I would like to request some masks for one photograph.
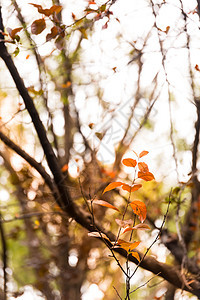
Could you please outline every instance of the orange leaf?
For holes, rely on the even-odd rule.
[[[138,253],[137,252],[133,252],[130,254],[138,260],[138,262],[140,262],[140,258]]]
[[[14,39],[17,33],[21,31],[23,28],[24,27],[18,27],[20,28],[16,28],[12,30],[9,28],[7,28],[7,30],[11,38]]]
[[[93,199],[95,200],[88,200],[93,202],[92,203],[100,205],[106,207],[113,209],[117,211],[119,211],[119,209],[118,208],[103,200]]]
[[[46,28],[46,23],[44,19],[37,19],[39,20],[35,20],[32,24],[31,26],[31,30],[32,34],[38,35],[39,34]]]
[[[136,191],[143,186],[141,185],[143,184],[137,184],[131,187],[131,186],[127,184],[123,184],[122,187],[122,189],[128,191],[128,192],[132,192]]]
[[[138,178],[140,178],[146,181],[150,181],[156,178],[154,176],[151,172],[138,172]]]
[[[124,241],[124,240],[119,239],[117,243],[117,245],[124,249],[128,252],[129,252],[136,248],[140,243],[141,242],[135,242],[133,243]]]
[[[131,167],[135,167],[137,164],[136,160],[130,159],[132,158],[126,158],[128,159],[123,159],[122,162],[125,166]]]
[[[130,205],[132,208],[135,214],[138,215],[139,218],[142,223],[143,223],[146,218],[146,215],[147,211],[146,206],[142,201],[138,200],[135,200],[131,202]]]
[[[61,169],[62,172],[66,172],[68,169],[68,164],[65,164]]]
[[[138,154],[133,150],[132,150],[137,157],[138,157]]]
[[[146,151],[142,151],[139,155],[139,159],[140,158],[148,154],[150,152]]]
[[[138,165],[139,170],[142,172],[148,172],[149,171],[148,166],[147,164],[143,162],[139,162]]]
[[[118,187],[124,184],[121,182],[113,182],[111,183],[104,189],[103,194],[106,192],[116,188],[117,187]]]
[[[60,5],[54,5],[48,10],[50,10],[50,14],[56,13],[57,14],[62,10],[62,6]]]
[[[121,227],[127,227],[129,224],[131,226],[133,224],[133,220],[129,219],[130,220],[125,220],[115,219],[116,223]]]

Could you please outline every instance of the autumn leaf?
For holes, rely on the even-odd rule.
[[[115,219],[116,223],[121,227],[126,227],[130,225],[130,227],[133,223],[133,220],[129,219],[130,220],[125,220]]]
[[[129,252],[133,250],[141,243],[139,242],[132,242],[134,243],[124,241],[124,240],[119,239],[117,243],[117,245],[124,249],[128,252]]]
[[[121,182],[113,182],[111,183],[104,189],[103,194],[108,191],[115,189],[115,188],[120,186],[124,184]]]
[[[68,168],[68,164],[65,164],[61,169],[61,170],[63,173],[67,171],[69,167]]]
[[[148,166],[147,164],[143,162],[139,162],[138,165],[139,170],[142,172],[148,172],[149,171]]]
[[[139,218],[142,223],[143,223],[146,218],[146,215],[147,211],[146,206],[142,201],[138,200],[135,200],[131,202],[130,205],[132,208],[135,214],[138,215]]]
[[[103,238],[109,240],[109,239],[104,233],[96,232],[90,232],[89,231],[88,236],[92,237]]]
[[[93,199],[95,200],[88,200],[90,201],[95,204],[96,204],[109,208],[113,209],[117,211],[119,211],[119,209],[111,204],[103,200]]]
[[[126,158],[128,159],[123,159],[122,162],[125,166],[131,167],[135,167],[137,165],[137,161],[130,158]]]
[[[150,152],[146,151],[142,151],[139,155],[139,159],[140,158],[148,154]]]
[[[140,230],[138,229],[143,230],[148,230],[151,228],[146,224],[141,224],[143,223],[139,224],[133,227],[127,227],[123,229],[122,230],[121,234],[123,234],[127,232],[135,230]]]
[[[46,38],[46,42],[47,42],[56,37],[58,34],[59,33],[58,30],[57,26],[53,26],[51,29],[51,33],[47,34]]]
[[[62,36],[58,36],[58,37],[55,42],[55,44],[57,48],[57,49],[62,50],[64,46],[64,40]]]
[[[131,186],[127,184],[123,184],[122,187],[122,189],[128,191],[128,192],[132,192],[136,191],[143,186],[141,185],[143,184],[137,184],[131,187]]]
[[[39,20],[35,20],[32,24],[31,26],[31,30],[32,34],[38,35],[39,34],[46,28],[46,23],[44,19],[37,19]]]
[[[15,38],[18,32],[19,32],[24,28],[22,27],[16,28],[12,30],[12,29],[8,27],[9,28],[6,28],[9,34],[12,39],[16,39]]]
[[[140,258],[138,253],[137,252],[133,252],[130,254],[138,260],[138,262],[140,262]]]
[[[195,66],[195,69],[198,71],[200,71],[200,69],[197,63]]]
[[[39,13],[44,14],[44,15],[49,17],[51,15],[54,13],[58,14],[62,9],[62,6],[58,5],[54,5],[49,9],[42,9],[44,8],[40,5],[35,4],[31,3],[28,4],[32,5],[37,8]]]
[[[145,181],[150,181],[156,178],[154,176],[151,172],[138,172],[138,178],[143,179]]]

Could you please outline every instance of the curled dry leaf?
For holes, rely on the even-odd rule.
[[[142,201],[138,200],[135,200],[131,202],[130,205],[132,207],[133,211],[136,215],[138,215],[139,218],[142,223],[143,223],[146,218],[146,214],[147,212],[146,206]]]
[[[150,152],[143,150],[145,151],[143,151],[139,154],[139,158],[140,158],[148,154]]]
[[[115,189],[115,188],[120,186],[124,184],[121,182],[113,182],[111,183],[104,189],[103,194],[108,191]]]
[[[135,167],[137,165],[137,161],[133,159],[129,158],[125,159],[123,159],[122,162],[125,166],[130,167]]]
[[[93,204],[97,204],[105,207],[113,209],[119,212],[119,209],[111,204],[103,200],[93,199],[95,200],[87,200],[89,201],[93,203]]]

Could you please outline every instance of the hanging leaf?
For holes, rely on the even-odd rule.
[[[108,191],[115,189],[115,188],[120,186],[124,184],[121,182],[113,182],[111,183],[104,189],[103,194]]]
[[[56,13],[56,14],[60,13],[61,9],[62,11],[62,6],[60,5],[54,5],[49,9],[50,13],[51,14]]]
[[[148,230],[151,228],[146,224],[139,224],[133,227],[127,227],[123,229],[122,230],[121,234],[123,234],[130,231],[135,230]]]
[[[130,205],[132,208],[135,214],[138,215],[139,218],[142,223],[143,223],[146,218],[146,215],[147,211],[146,206],[142,201],[138,200],[135,200],[131,202]]]
[[[46,28],[46,23],[44,19],[37,19],[39,20],[35,20],[32,24],[31,26],[31,30],[32,34],[38,35],[39,34]]]
[[[134,243],[124,241],[124,240],[119,239],[117,243],[117,245],[124,249],[128,252],[129,252],[133,250],[141,243],[139,242],[132,242]]]
[[[150,152],[146,151],[142,151],[139,155],[139,159],[140,158],[148,154]]]
[[[106,207],[113,209],[117,211],[119,211],[119,209],[118,208],[103,200],[93,199],[95,200],[88,200],[93,202],[92,203],[100,205]]]
[[[127,184],[123,184],[122,187],[122,189],[128,191],[129,193],[132,192],[136,191],[142,187],[142,184],[137,184],[131,187],[131,186]]]
[[[130,158],[126,158],[128,159],[123,159],[122,162],[125,166],[131,167],[135,167],[137,165],[137,161]]]
[[[142,172],[148,172],[149,171],[148,166],[147,164],[143,162],[139,162],[138,165],[139,170]]]
[[[136,185],[132,186],[131,191],[132,192],[136,191],[142,187],[142,184],[134,184]]]
[[[116,223],[121,227],[125,227],[130,226],[133,224],[133,220],[129,219],[130,220],[125,220],[115,219]]]
[[[138,178],[142,179],[146,181],[150,181],[156,178],[154,176],[151,172],[138,172]]]

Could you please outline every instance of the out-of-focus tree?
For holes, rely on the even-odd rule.
[[[195,296],[200,299],[199,231],[200,191],[198,155],[200,122],[199,79],[199,3],[183,1],[125,1],[120,0],[96,1],[61,1],[39,1],[33,3],[13,1],[2,1],[0,20],[0,102],[0,181],[1,187],[0,192],[1,282],[0,299],[14,299],[27,294],[26,288],[31,285],[38,297],[49,299],[89,299],[92,292],[92,299],[174,299],[182,293],[188,298]],[[110,189],[109,193],[102,194],[107,185],[112,182],[130,181],[130,176],[122,166],[122,158],[136,155],[131,150],[141,151],[147,148],[151,150],[149,160],[157,181],[146,182],[141,189],[132,193],[131,198],[141,200],[147,206],[147,221],[150,231],[138,230],[138,237],[141,241],[136,254],[128,254],[128,259],[133,262],[128,268],[138,271],[125,285],[123,281],[123,265],[127,265],[127,246],[113,248],[111,242],[105,242],[104,235],[111,241],[117,241],[116,236],[119,225],[115,220],[118,212],[97,204],[91,209],[89,200],[100,199],[122,209],[129,202],[128,189]],[[88,232],[97,232],[98,238],[88,237]],[[133,215],[127,211],[130,220],[138,214]]]

